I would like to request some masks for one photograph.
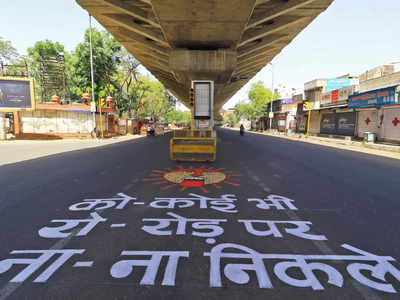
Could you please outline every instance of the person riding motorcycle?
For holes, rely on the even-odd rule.
[[[240,129],[240,135],[243,136],[244,134],[245,129],[243,125],[244,124],[241,124]]]

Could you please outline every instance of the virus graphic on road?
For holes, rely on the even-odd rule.
[[[199,188],[203,193],[208,193],[210,187],[217,189],[221,189],[225,185],[240,186],[240,178],[242,175],[238,173],[227,171],[224,169],[217,169],[210,167],[202,166],[198,168],[191,167],[187,168],[180,166],[177,169],[153,170],[144,181],[153,183],[155,185],[159,185],[161,190],[167,190],[176,187],[183,191],[189,188]]]

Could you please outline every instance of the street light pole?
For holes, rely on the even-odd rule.
[[[91,93],[92,103],[95,102],[94,87],[94,75],[93,60],[93,56],[92,37],[92,21],[91,23],[92,17],[90,13],[89,15],[89,24],[90,26],[89,31],[89,35],[90,53],[90,57],[91,77]],[[97,138],[96,127],[95,111],[94,113],[93,111],[93,128],[96,139]]]
[[[271,116],[273,112],[274,91],[274,65],[270,62],[267,64],[271,65],[272,71],[272,94],[270,110]],[[270,115],[270,131],[272,131],[272,119]]]

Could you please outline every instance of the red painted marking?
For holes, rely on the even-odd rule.
[[[400,123],[400,119],[399,121],[397,117],[395,117],[395,118],[392,122],[395,127]]]
[[[365,122],[368,126],[371,121],[368,117],[365,121]]]

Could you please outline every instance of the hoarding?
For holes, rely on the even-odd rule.
[[[391,88],[386,88],[358,94],[353,95],[349,96],[349,101],[348,108],[356,108],[371,107],[385,105],[389,105],[396,104],[398,101],[396,94],[396,87],[389,87]]]
[[[210,82],[194,82],[195,101],[194,116],[195,119],[210,119],[211,117],[212,87]]]
[[[33,87],[33,80],[29,79],[14,78],[8,77],[0,77],[0,111],[28,110],[34,109],[35,105]]]
[[[346,78],[334,78],[330,79],[327,79],[326,81],[326,85],[325,92],[331,92],[331,91],[340,89],[343,87],[350,86],[351,84],[351,83],[350,79]]]

